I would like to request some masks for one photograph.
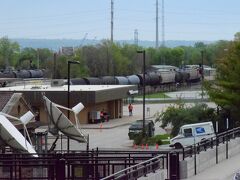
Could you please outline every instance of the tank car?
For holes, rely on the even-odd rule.
[[[86,81],[87,85],[98,85],[102,84],[102,80],[100,78],[96,77],[84,77],[86,78],[82,78]]]
[[[75,78],[70,80],[72,85],[87,85],[87,82],[82,78]]]
[[[113,76],[103,76],[102,78],[101,76],[102,84],[107,85],[115,85],[117,83],[115,77]]]
[[[129,81],[127,77],[123,76],[115,76],[117,86],[118,85],[129,85]]]
[[[127,76],[128,82],[129,80],[129,84],[134,85],[138,85],[139,87],[140,83],[140,80],[138,76],[136,75],[129,75],[131,76]]]

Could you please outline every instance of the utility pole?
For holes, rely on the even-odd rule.
[[[113,0],[111,0],[111,41],[113,44],[113,22],[114,8],[114,4]]]
[[[159,42],[158,29],[158,0],[156,0],[156,43],[155,48],[157,49],[159,46]]]
[[[52,78],[55,79],[56,79],[56,68],[57,58],[57,54],[55,51],[53,59],[53,71]]]
[[[204,52],[205,51],[201,50],[201,81],[202,79],[201,84],[201,98],[203,102],[203,94],[204,96],[203,88],[204,74],[203,59],[204,61]]]
[[[37,66],[38,70],[40,66],[40,61],[39,52],[39,48],[37,48]]]
[[[142,133],[143,131],[143,135],[144,137],[146,136],[145,121],[145,68],[146,70],[145,65],[146,67],[145,58],[145,50],[140,50],[138,51],[137,52],[137,53],[141,53],[142,54],[143,66],[143,129]]]
[[[162,47],[165,47],[165,17],[164,12],[165,14],[164,9],[165,9],[164,4],[164,0],[162,0]]]

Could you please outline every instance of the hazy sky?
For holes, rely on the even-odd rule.
[[[10,38],[48,38],[52,39],[59,38],[63,38],[82,39],[87,34],[87,39],[103,39],[110,38],[110,14],[111,8],[110,4],[111,0],[0,0],[0,37],[7,36]],[[165,40],[209,40],[232,39],[235,33],[240,30],[240,0],[165,0]],[[114,40],[128,40],[134,38],[134,30],[138,28],[138,36],[139,40],[155,40],[155,22],[156,0],[114,0]],[[161,4],[162,0],[159,0],[159,40],[161,40]]]

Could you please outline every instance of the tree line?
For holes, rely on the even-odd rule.
[[[69,56],[55,52],[46,48],[41,48],[35,49],[30,47],[22,48],[20,46],[17,42],[12,41],[6,37],[2,37],[0,40],[0,70],[10,66],[16,69],[34,69],[39,68],[48,70],[52,72],[54,63],[53,62],[54,53],[57,53],[56,74],[57,78],[65,78],[67,75],[67,67],[66,65],[68,60],[76,60],[80,62],[80,65],[72,67],[71,75],[74,77],[80,77],[91,76],[95,77],[109,75],[127,75],[141,73],[143,64],[141,54],[137,54],[137,50],[145,48],[136,45],[113,43],[111,41],[105,40],[98,44],[94,45],[88,45],[80,47],[74,49],[74,53]],[[200,64],[202,61],[201,52],[205,53],[204,54],[203,64],[211,66],[215,66],[216,60],[225,53],[224,49],[228,48],[229,41],[220,41],[210,44],[205,44],[201,42],[197,42],[194,47],[188,46],[181,46],[173,48],[161,47],[157,49],[152,47],[146,48],[146,66],[163,64],[166,65],[171,65],[179,67],[183,66],[186,64]]]

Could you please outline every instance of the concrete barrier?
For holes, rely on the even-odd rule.
[[[158,170],[154,173],[150,173],[145,177],[137,178],[140,180],[165,180],[167,177],[167,170],[165,169],[161,169],[159,170]]]

